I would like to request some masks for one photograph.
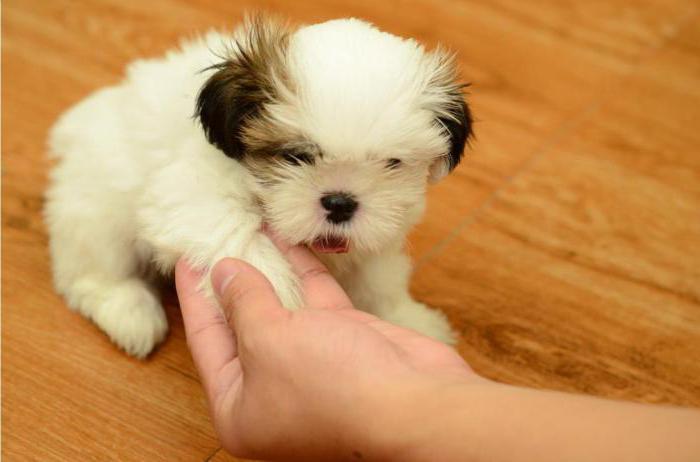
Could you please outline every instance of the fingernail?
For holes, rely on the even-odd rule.
[[[229,259],[224,259],[215,265],[212,271],[212,285],[217,296],[220,297],[224,294],[231,282],[239,271],[234,261]]]

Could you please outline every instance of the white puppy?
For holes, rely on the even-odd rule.
[[[293,310],[301,305],[298,278],[261,229],[263,221],[289,242],[306,244],[319,255],[349,294],[357,307],[450,343],[454,337],[444,315],[413,300],[407,291],[411,265],[403,250],[405,235],[423,213],[426,184],[444,176],[458,164],[471,130],[471,115],[456,81],[452,57],[440,49],[429,52],[413,40],[398,38],[356,19],[336,20],[297,29],[266,19],[249,20],[230,37],[214,32],[158,59],[141,60],[130,65],[123,83],[98,91],[62,116],[50,135],[50,150],[58,162],[52,173],[46,208],[56,289],[66,297],[69,305],[96,323],[127,353],[144,358],[165,336],[168,323],[149,275],[149,267],[169,275],[180,256],[207,270],[222,257],[237,257],[255,265],[270,279],[284,305]]]

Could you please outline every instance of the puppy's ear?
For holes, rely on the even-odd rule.
[[[215,71],[201,89],[197,98],[195,115],[199,118],[208,140],[228,156],[240,160],[245,152],[243,133],[246,123],[260,115],[265,105],[275,99],[285,82],[286,52],[291,31],[288,26],[272,19],[256,16],[245,20],[242,30],[237,33],[232,44],[226,51],[223,61],[206,69]]]
[[[449,149],[445,156],[435,160],[431,166],[430,171],[430,178],[432,182],[437,182],[453,170],[460,162],[464,154],[465,147],[473,135],[472,128],[472,118],[470,109],[461,96],[457,96],[461,101],[457,102],[455,108],[451,109],[449,115],[437,117],[437,122],[443,129],[445,134],[449,140]]]
[[[435,122],[441,129],[448,142],[448,150],[444,155],[436,159],[431,166],[429,178],[431,182],[437,182],[452,171],[460,162],[464,154],[465,147],[473,136],[472,126],[473,120],[471,111],[464,98],[463,89],[469,85],[456,83],[456,69],[453,56],[439,49],[434,52],[433,57],[436,63],[436,71],[430,85],[430,93],[438,96],[438,102],[433,109],[436,114]]]

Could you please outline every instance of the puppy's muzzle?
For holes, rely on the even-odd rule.
[[[326,218],[329,221],[335,224],[339,224],[350,220],[357,209],[359,204],[351,194],[340,192],[332,192],[324,195],[320,200],[321,203],[324,209],[328,211]]]

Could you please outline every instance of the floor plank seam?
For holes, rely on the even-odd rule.
[[[204,462],[210,462],[218,453],[222,448],[222,446],[219,446],[206,457],[203,461]]]
[[[176,372],[185,377],[197,383],[199,385],[200,381],[198,377],[188,373],[172,365],[167,364],[166,367],[171,370]]]

